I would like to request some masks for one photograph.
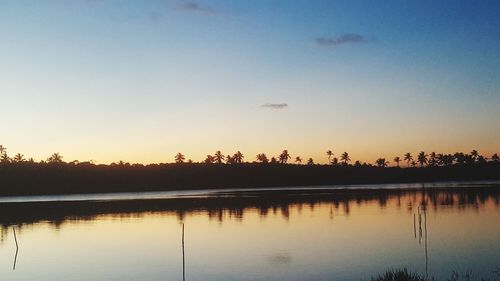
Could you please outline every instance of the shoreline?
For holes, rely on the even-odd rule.
[[[429,190],[438,189],[445,189],[484,187],[490,188],[494,186],[500,187],[500,180],[480,180],[476,181],[445,181],[402,183],[364,184],[321,185],[313,186],[291,186],[240,188],[218,188],[194,189],[186,188],[174,190],[156,191],[113,192],[89,193],[56,194],[36,195],[22,195],[0,196],[0,204],[10,203],[65,202],[106,201],[145,200],[154,200],[207,197],[228,194],[254,192],[284,193],[291,192],[316,192],[320,191],[333,192],[351,191],[355,192],[372,191],[416,191],[424,187]]]
[[[124,193],[211,190],[216,191],[231,189],[243,190],[248,189],[320,187],[381,185],[394,184],[410,184],[450,182],[471,182],[500,180],[500,163],[409,168],[390,168],[322,165],[256,164],[249,163],[228,165],[206,164],[170,164],[140,167],[88,165],[83,166],[64,163],[65,164],[25,165],[0,165],[0,197],[56,195],[85,194],[109,194]]]

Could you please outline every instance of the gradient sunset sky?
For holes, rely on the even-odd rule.
[[[292,156],[313,157],[318,163],[327,161],[326,150],[332,149],[336,156],[347,150],[353,160],[372,162],[379,157],[392,158],[405,152],[432,151],[449,153],[476,149],[487,157],[500,149],[500,1],[316,1],[312,0],[254,1],[165,1],[60,0],[34,1],[0,0],[0,141],[11,155],[20,152],[37,160],[44,159],[54,152],[60,152],[66,161],[77,159],[107,163],[120,160],[132,162],[171,162],[177,151],[196,161],[203,160],[207,154],[220,150],[226,154],[241,150],[248,162],[254,160],[257,153],[264,152],[272,156],[287,148]]]

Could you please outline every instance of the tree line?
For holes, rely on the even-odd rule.
[[[428,154],[422,150],[414,157],[410,151],[406,153],[401,157],[396,155],[393,159],[394,166],[401,167],[401,162],[406,162],[406,167],[428,167],[441,166],[464,165],[483,164],[489,162],[500,162],[500,158],[496,152],[489,158],[479,154],[477,150],[473,150],[469,153],[457,152],[452,154],[448,154],[432,152]],[[233,154],[224,154],[218,149],[213,155],[208,154],[203,162],[195,162],[190,159],[186,160],[186,156],[180,152],[174,156],[174,163],[180,164],[187,163],[218,164],[234,164],[249,163],[278,164],[315,165],[313,158],[308,158],[304,163],[301,156],[295,156],[291,162],[292,157],[286,148],[279,155],[270,157],[265,153],[260,153],[256,155],[253,161],[244,161],[245,157],[242,152],[238,151]],[[77,160],[69,162],[64,162],[61,154],[57,152],[49,156],[46,160],[42,160],[38,162],[31,158],[26,159],[23,154],[18,153],[11,157],[7,153],[7,148],[0,144],[0,164],[14,163],[24,163],[55,164],[59,163],[80,164],[93,164],[93,161],[89,161],[81,162]],[[352,162],[348,152],[344,152],[336,157],[332,150],[327,150],[326,153],[329,165],[338,166],[365,166],[388,167],[390,163],[386,158],[379,158],[372,164],[359,161]],[[143,164],[132,164],[122,161],[110,163],[111,166],[119,165],[120,166],[141,165]]]

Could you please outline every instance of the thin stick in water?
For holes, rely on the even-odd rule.
[[[413,214],[413,223],[414,237],[416,240],[416,216],[414,212]]]
[[[14,239],[15,239],[16,247],[16,251],[13,264],[13,269],[15,272],[17,259],[19,247],[18,246],[17,238],[15,230],[15,227],[13,227]]]
[[[14,239],[15,239],[16,249],[20,248],[18,246],[17,238],[16,234],[15,227],[13,227]]]
[[[184,224],[182,224],[182,247],[183,263],[183,281],[185,281],[185,256],[184,239]]]

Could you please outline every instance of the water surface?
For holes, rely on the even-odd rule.
[[[483,183],[466,185],[446,184],[435,186],[386,186],[382,189],[372,188],[340,189],[336,188],[261,190],[211,192],[154,196],[144,195],[109,198],[96,196],[82,200],[28,200],[0,201],[0,280],[183,280],[182,234],[182,223],[185,227],[185,280],[354,280],[367,279],[390,268],[406,267],[412,270],[438,277],[448,277],[452,271],[464,272],[470,270],[483,277],[494,278],[494,271],[500,264],[500,185]],[[13,227],[16,231],[19,248],[17,255]]]

